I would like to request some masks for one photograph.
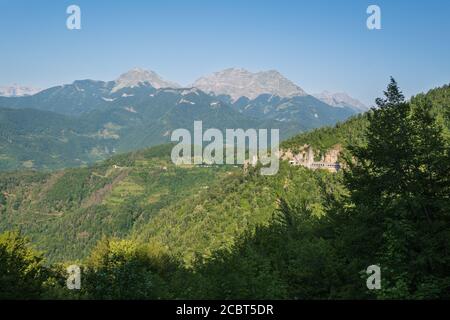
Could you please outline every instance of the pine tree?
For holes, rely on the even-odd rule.
[[[350,200],[355,206],[354,214],[350,217],[354,235],[347,241],[357,243],[358,253],[361,264],[381,264],[383,279],[383,288],[377,295],[384,298],[428,298],[448,296],[450,281],[449,239],[450,189],[449,177],[450,167],[448,142],[444,138],[441,127],[431,113],[431,104],[426,98],[416,99],[414,105],[406,102],[394,79],[392,79],[383,99],[376,99],[378,108],[373,108],[369,116],[369,126],[366,134],[367,144],[350,148],[352,158],[348,162],[348,167],[345,171],[345,181],[351,193]]]

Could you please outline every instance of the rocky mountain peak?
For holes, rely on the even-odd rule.
[[[143,83],[149,83],[153,87],[157,89],[162,88],[177,88],[181,86],[173,82],[166,81],[154,71],[141,69],[142,68],[134,68],[123,74],[115,81],[116,84],[112,90],[114,92],[126,87],[132,87],[137,86]]]
[[[224,70],[216,72],[210,75],[202,77],[195,82],[192,86],[200,89],[206,92],[210,92],[219,95],[229,95],[234,101],[244,96],[253,99],[262,94],[270,94],[282,97],[297,96],[303,96],[307,94],[298,86],[275,70],[262,71],[254,73],[242,68],[229,68]]]

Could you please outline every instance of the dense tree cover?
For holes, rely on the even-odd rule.
[[[281,299],[285,298],[296,299],[323,299],[340,297],[337,291],[344,283],[341,278],[342,268],[338,263],[333,243],[325,237],[326,233],[322,229],[321,224],[322,218],[315,215],[303,200],[291,205],[280,199],[280,206],[270,225],[258,228],[254,234],[247,233],[238,240],[231,251],[223,250],[215,253],[212,258],[206,261],[198,261],[197,267],[197,289],[195,297],[201,298],[230,299]]]
[[[133,178],[120,188],[110,190],[105,205],[87,208],[103,211],[105,219],[93,222],[103,226],[114,212],[114,228],[136,214],[134,227],[130,232],[117,235],[112,233],[101,239],[93,237],[97,244],[84,259],[77,261],[83,268],[82,289],[75,293],[64,288],[64,266],[54,264],[45,269],[40,258],[18,258],[19,263],[6,266],[5,279],[11,276],[21,277],[20,265],[31,266],[25,270],[47,270],[44,277],[32,276],[11,298],[37,296],[42,298],[153,299],[182,298],[199,299],[212,298],[227,299],[254,298],[333,299],[355,298],[406,299],[450,298],[450,164],[448,126],[449,86],[433,90],[427,95],[418,95],[406,103],[396,83],[392,79],[383,99],[377,99],[377,106],[360,119],[353,119],[332,129],[324,128],[316,144],[324,146],[340,143],[346,146],[344,173],[334,174],[281,164],[279,175],[259,176],[257,168],[246,173],[225,170],[202,180],[195,168],[161,169],[165,162],[154,155],[150,165],[146,157],[136,154],[97,167],[95,173],[106,178],[111,163],[143,169],[130,172]],[[191,187],[182,197],[169,199],[178,201],[165,206],[161,200],[161,189],[174,188],[181,184],[180,192],[189,185],[184,182],[197,182],[195,192]],[[381,290],[368,290],[366,286],[366,267],[375,264],[381,267]],[[78,197],[76,189],[75,196],[61,208],[72,208],[71,201],[80,206],[92,197],[92,191]],[[114,190],[120,193],[130,192],[125,207],[115,196]],[[345,144],[341,139],[361,133],[358,143]],[[24,242],[17,235],[12,242],[7,232],[5,244]],[[23,257],[20,251],[6,250],[11,257]],[[6,191],[12,191],[17,182],[10,178]],[[99,217],[101,211],[84,211],[87,216]],[[90,184],[92,172],[78,178]],[[71,216],[86,219],[81,211],[72,211]],[[145,199],[151,206],[134,205]],[[68,171],[68,187],[75,178]],[[7,213],[10,208],[11,197],[7,195]],[[57,192],[59,201],[68,198]],[[302,145],[305,137],[295,137]],[[92,190],[102,189],[106,185],[100,184]],[[23,196],[20,206],[28,200]],[[146,194],[141,199],[137,194]]]
[[[0,193],[0,205],[2,206],[6,205],[6,196],[2,193]]]
[[[351,145],[359,145],[364,143],[364,132],[367,127],[367,113],[354,116],[342,123],[338,123],[333,127],[322,127],[300,135],[295,136],[287,140],[282,142],[281,147],[284,149],[290,149],[295,152],[306,144],[311,145],[314,150],[318,150],[321,155],[336,145],[341,145],[344,147]]]
[[[87,260],[83,275],[85,285],[82,292],[86,292],[88,297],[98,299],[149,299],[174,298],[175,283],[183,279],[176,276],[181,276],[181,265],[170,255],[166,251],[164,247],[156,243],[141,245],[129,240],[111,240],[104,237],[95,247]]]
[[[18,110],[0,107],[0,147],[2,151],[0,155],[0,171],[33,168],[44,170],[68,167],[76,167],[97,161],[111,155],[114,145],[114,139],[100,139],[95,132],[85,130],[80,120],[55,113],[31,109],[22,109]]]
[[[139,242],[147,242],[156,241],[166,244],[172,253],[181,257],[186,263],[190,264],[196,256],[209,257],[213,251],[219,249],[228,249],[233,243],[235,238],[258,225],[267,225],[278,205],[278,198],[293,199],[300,199],[306,203],[313,214],[317,216],[325,214],[324,204],[326,197],[333,193],[337,195],[344,192],[339,176],[320,171],[314,172],[301,167],[290,166],[287,162],[281,162],[279,172],[273,176],[259,176],[259,168],[250,169],[246,174],[239,173],[231,174],[199,193],[191,195],[179,202],[162,209],[151,219],[146,223],[136,228],[133,233],[133,237]]]
[[[86,257],[103,235],[111,237],[127,237],[136,229],[145,224],[163,208],[177,204],[180,200],[195,194],[208,191],[207,187],[229,173],[240,169],[232,167],[215,167],[207,168],[191,167],[179,168],[172,164],[170,158],[171,146],[160,146],[126,155],[120,155],[88,168],[68,169],[53,173],[27,172],[0,174],[0,192],[6,195],[6,204],[0,207],[0,231],[19,229],[37,244],[38,248],[44,250],[50,262],[61,262],[65,260],[78,260]]]
[[[44,293],[44,283],[49,278],[50,274],[46,267],[44,267],[42,254],[38,253],[31,248],[29,242],[17,232],[6,232],[0,235],[0,299],[34,299],[42,297]]]

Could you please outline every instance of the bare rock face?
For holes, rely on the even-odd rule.
[[[165,88],[178,88],[180,87],[177,83],[166,81],[153,71],[150,71],[138,68],[135,68],[123,74],[115,81],[115,85],[111,92],[115,92],[123,88],[129,87],[133,87],[137,86],[141,84],[147,83],[156,89]]]
[[[288,160],[291,165],[298,166],[303,166],[310,169],[314,170],[319,169],[323,169],[332,172],[337,172],[341,168],[341,164],[339,162],[339,157],[342,151],[342,146],[338,144],[327,150],[321,157],[320,161],[315,161],[315,156],[317,154],[310,145],[305,144],[300,148],[298,153],[295,155],[291,149],[280,150],[280,160]]]
[[[277,71],[273,70],[253,73],[244,69],[229,68],[222,71],[216,72],[211,75],[202,77],[195,82],[192,86],[200,89],[206,92],[218,95],[229,95],[234,101],[241,97],[246,97],[250,99],[254,99],[262,94],[270,94],[282,97],[303,96],[308,95],[301,88],[286,78]]]
[[[338,162],[340,153],[342,152],[342,148],[340,145],[336,145],[331,149],[326,152],[324,156],[323,161],[327,163],[334,163]]]
[[[288,150],[282,150],[281,153],[281,159],[284,160],[292,160],[294,157],[294,155],[291,149],[286,149]]]

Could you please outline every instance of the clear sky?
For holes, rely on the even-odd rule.
[[[166,79],[187,85],[203,75],[229,67],[241,67],[254,71],[276,69],[310,93],[326,90],[346,92],[368,104],[384,90],[390,75],[394,76],[407,96],[450,82],[450,0],[371,0],[312,1],[262,0],[86,0],[0,0],[0,85],[18,84],[45,87],[72,82],[78,79],[113,80],[120,74],[136,66],[156,71]],[[81,7],[81,30],[67,30],[66,25],[66,9],[71,3]],[[375,3],[381,7],[381,30],[368,30],[366,26],[367,6]]]

